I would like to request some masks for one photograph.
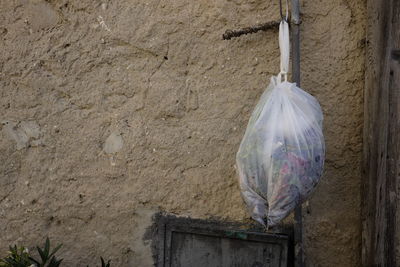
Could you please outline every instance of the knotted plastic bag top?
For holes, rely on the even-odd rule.
[[[251,116],[236,158],[239,175],[240,186],[243,198],[253,219],[266,226],[274,226],[289,214],[295,207],[308,198],[316,186],[322,174],[325,156],[325,148],[322,127],[323,114],[319,104],[315,98],[292,83],[286,81],[289,67],[289,28],[286,21],[282,21],[279,30],[279,44],[281,55],[280,73],[276,76],[271,77],[270,84],[262,95]]]

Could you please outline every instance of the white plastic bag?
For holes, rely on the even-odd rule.
[[[289,31],[287,22],[281,21],[279,41],[281,52],[281,71],[278,76],[272,77],[271,81],[252,114],[238,152],[236,160],[240,179],[240,185],[243,197],[253,218],[265,226],[274,226],[289,214],[294,208],[308,197],[317,184],[322,174],[325,156],[325,148],[322,127],[323,114],[318,101],[312,96],[296,86],[296,84],[287,82],[287,73],[289,62]]]

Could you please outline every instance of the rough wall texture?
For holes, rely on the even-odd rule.
[[[152,266],[149,244],[141,240],[145,230],[151,223],[151,215],[159,210],[200,218],[218,217],[238,221],[249,219],[239,193],[234,164],[235,155],[250,113],[272,74],[278,72],[279,60],[276,32],[259,33],[229,41],[221,41],[224,29],[250,25],[278,18],[278,1],[244,0],[188,1],[139,0],[103,1],[77,0],[8,0],[0,2],[0,118],[1,122],[0,159],[0,254],[12,243],[21,243],[30,246],[41,243],[47,234],[56,242],[64,242],[62,253],[67,266],[94,265],[100,255],[111,258],[115,266]],[[323,0],[302,2],[302,86],[318,97],[325,112],[325,131],[327,146],[326,171],[320,186],[309,203],[305,217],[305,243],[308,266],[358,266],[360,258],[360,173],[363,75],[364,71],[364,1]]]

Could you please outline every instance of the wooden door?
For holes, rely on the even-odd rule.
[[[381,1],[377,0],[368,0],[367,53],[364,104],[364,159],[362,187],[363,191],[362,216],[363,229],[362,238],[362,266],[398,266],[400,262],[399,243],[398,245],[399,235],[398,219],[400,205],[398,205],[399,200],[400,154],[400,31],[400,1],[396,0]]]

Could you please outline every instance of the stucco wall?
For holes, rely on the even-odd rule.
[[[244,0],[188,1],[138,0],[102,1],[78,0],[9,0],[0,2],[0,122],[0,254],[6,251],[9,244],[20,243],[31,246],[41,243],[45,236],[64,244],[61,254],[65,259],[66,266],[94,266],[100,256],[111,258],[114,266],[152,266],[150,244],[141,240],[145,230],[151,223],[151,215],[160,210],[200,218],[217,217],[234,221],[242,221],[248,218],[239,192],[234,159],[250,113],[272,74],[278,72],[279,58],[276,32],[259,33],[228,41],[220,40],[225,29],[251,25],[279,18],[278,1]],[[319,99],[324,111],[327,157],[325,174],[305,213],[305,244],[308,266],[358,266],[360,261],[360,175],[365,7],[364,1],[323,0],[319,1],[302,1],[303,22],[301,26],[302,86]]]

